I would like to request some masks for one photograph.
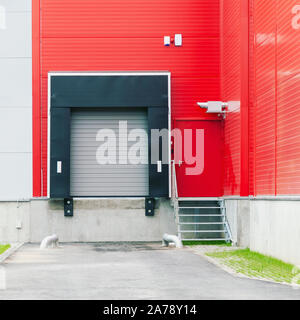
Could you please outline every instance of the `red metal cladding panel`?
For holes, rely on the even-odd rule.
[[[267,0],[261,1],[255,0],[255,34],[256,70],[256,90],[255,95],[261,95],[270,90],[275,88],[275,58],[276,60],[275,51],[276,23],[276,1],[272,0]]]
[[[237,108],[236,112],[233,111],[227,114],[226,117],[225,127],[224,134],[225,143],[224,150],[224,195],[239,195],[240,191],[240,123],[240,112]]]
[[[220,100],[220,56],[219,33],[219,0],[192,0],[182,1],[167,0],[163,1],[155,0],[130,0],[126,1],[114,0],[41,0],[41,91],[41,107],[42,138],[41,144],[42,182],[42,194],[47,195],[47,75],[49,71],[159,71],[166,70],[172,73],[172,117],[193,118],[212,117],[207,115],[196,105],[197,101]],[[183,37],[183,47],[176,47],[172,45],[166,48],[163,44],[163,36],[168,35],[173,37],[175,33],[181,33]]]
[[[255,150],[256,194],[300,194],[300,120],[299,111],[300,74],[299,70],[300,60],[300,16],[295,15],[300,13],[299,1],[292,0],[280,1],[267,0],[263,1],[256,0],[254,10],[255,32],[256,43],[255,52],[255,93],[256,97],[255,114],[256,121],[255,126],[256,131],[255,138],[256,143]],[[298,4],[299,10],[295,10]]]
[[[277,132],[277,194],[300,194],[300,129],[300,117],[299,112],[300,102],[299,98],[300,86],[300,72],[299,68],[300,62],[300,1],[290,0],[285,2],[285,6],[278,2],[278,10],[280,13],[278,16],[278,69],[278,109]]]
[[[274,142],[267,145],[256,146],[256,158],[258,159],[256,165],[256,195],[273,195],[275,192],[275,159],[274,146]]]
[[[256,155],[255,159],[256,185],[256,195],[274,194],[275,190],[275,140],[276,130],[275,125],[276,111],[275,88],[275,50],[273,50],[262,45],[256,49],[257,58],[256,73],[256,108],[255,112],[256,120]],[[268,65],[264,69],[259,61],[269,61]]]
[[[47,122],[47,117],[43,117],[41,120],[42,134],[42,142],[41,147],[42,153],[41,162],[42,170],[41,174],[42,194],[43,196],[47,196],[47,166],[48,164],[47,147],[48,142],[47,137],[47,129],[48,131]]]
[[[219,9],[218,4],[219,0],[187,0],[183,1],[179,0],[141,0],[125,0],[127,1],[113,0],[42,0],[42,16],[43,22],[42,37],[98,37],[141,38],[158,37],[162,40],[163,35],[174,35],[174,33],[181,33],[186,37],[219,37]]]
[[[299,68],[300,64],[300,5],[299,1],[293,0],[288,0],[283,3],[278,1],[278,25],[277,58],[278,64],[277,68],[278,74],[278,98],[277,102],[278,106],[277,121],[277,194],[300,194],[300,116],[299,112],[300,108],[300,101],[299,97],[300,89],[300,72]]]
[[[162,38],[139,39],[137,38],[123,39],[104,38],[100,39],[96,38],[69,38],[65,39],[59,38],[55,39],[51,38],[42,39],[42,51],[43,55],[42,64],[42,76],[46,77],[48,71],[59,70],[65,70],[80,71],[84,70],[91,71],[100,70],[104,71],[115,70],[131,70],[138,71],[145,70],[149,71],[162,70],[167,70],[171,72],[173,77],[199,78],[200,77],[219,77],[219,39],[211,38],[185,38],[182,47],[174,47],[176,46],[165,47],[162,42]]]
[[[291,78],[286,79],[278,84],[278,101],[277,136],[277,194],[300,194],[300,116],[299,112],[300,108],[300,101],[299,97],[300,87],[300,73]]]
[[[254,0],[254,23],[255,41],[254,46],[255,58],[255,84],[253,93],[255,96],[255,135],[254,139],[255,143],[255,157],[254,170],[255,174],[254,179],[255,186],[254,187],[256,195],[271,195],[276,193],[276,144],[275,140],[276,134],[276,44],[276,1],[270,0],[260,1]]]
[[[33,97],[32,102],[32,141],[33,161],[32,165],[33,177],[33,184],[32,193],[35,198],[41,196],[41,122],[40,120],[41,116],[40,103],[41,99],[40,92],[40,81],[41,83],[40,74],[40,5],[39,0],[32,1],[32,70],[32,93]]]
[[[254,47],[254,18],[253,14],[254,8],[254,0],[250,0],[249,3],[249,195],[254,195],[255,190],[254,185],[254,174],[255,170],[254,167],[255,151],[254,153],[255,147],[255,101],[254,97],[255,83],[255,70]]]
[[[261,43],[265,41],[272,42],[274,43],[274,24],[276,24],[276,4],[277,0],[254,0],[254,18],[255,24],[256,42]]]
[[[262,146],[269,143],[274,142],[275,134],[275,128],[274,124],[275,120],[275,98],[274,89],[272,89],[262,95],[257,96],[257,106],[256,115],[256,146]]]
[[[275,78],[275,63],[276,59],[275,50],[275,43],[265,41],[265,42],[256,44],[256,95],[262,95],[271,89],[274,91],[276,79]],[[274,32],[276,27],[274,23]],[[275,37],[275,32],[273,36]]]
[[[275,98],[274,89],[269,91],[262,95],[257,96],[256,113],[256,145],[255,147],[256,153],[255,157],[256,161],[255,165],[256,195],[267,195],[275,193]]]
[[[223,101],[234,101],[234,107],[230,107],[225,121],[224,130],[225,147],[224,152],[224,195],[240,195],[240,176],[241,130],[240,106],[241,95],[241,57],[241,11],[240,0],[227,1],[223,0],[221,8],[222,14],[221,29],[222,45],[221,50],[222,70],[221,77],[222,81],[221,86],[222,90],[221,92]]]
[[[240,196],[249,196],[249,0],[241,2],[241,69],[241,179]]]
[[[278,73],[278,84],[292,77],[299,75],[300,57],[300,4],[299,0],[287,0],[283,1],[278,1],[278,9],[277,26],[278,30],[277,37],[277,43],[278,51],[277,49]]]
[[[42,77],[41,78],[41,107],[40,105],[41,113],[41,118],[48,118],[48,78]]]
[[[198,101],[212,101],[220,99],[220,82],[219,78],[190,78],[172,77],[171,81],[172,93],[172,98],[171,102],[172,106],[172,118],[189,118],[191,117],[196,118],[200,116],[210,118],[208,117],[216,118],[216,115],[207,115],[205,110],[200,108],[197,104]]]

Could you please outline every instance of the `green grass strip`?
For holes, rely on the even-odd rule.
[[[219,259],[221,263],[235,270],[236,272],[244,274],[251,277],[273,280],[277,282],[295,283],[300,284],[300,268],[296,267],[292,264],[286,263],[278,259],[255,252],[248,249],[240,249],[231,251],[213,252],[206,253],[207,256],[213,257]]]
[[[4,245],[0,245],[0,254],[4,253],[6,250],[10,248],[10,245],[8,244]]]

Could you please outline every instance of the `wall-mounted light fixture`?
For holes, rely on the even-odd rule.
[[[206,113],[213,113],[222,114],[224,119],[225,119],[226,108],[228,107],[228,103],[220,101],[209,101],[205,102],[197,102],[197,105],[202,108],[204,109],[208,109],[206,111]]]

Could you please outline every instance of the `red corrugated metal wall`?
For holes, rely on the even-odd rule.
[[[254,33],[255,41],[254,46],[255,62],[255,95],[256,99],[255,108],[255,179],[255,190],[256,194],[275,194],[275,189],[275,116],[276,112],[275,89],[276,84],[275,73],[275,45],[276,23],[276,1],[272,0],[266,0],[264,1],[254,1]]]
[[[278,1],[277,14],[277,138],[277,165],[276,170],[277,186],[276,190],[277,194],[300,194],[300,188],[300,97],[299,99],[300,90],[300,2],[295,0],[290,0],[286,1]],[[297,6],[297,18],[294,12],[291,14],[291,10]],[[291,17],[294,24],[291,25]]]
[[[254,9],[254,0],[249,0],[249,66],[248,64],[249,70],[249,113],[249,145],[248,144],[249,150],[249,195],[254,195],[254,180],[255,170],[254,166],[255,156],[255,147],[254,149],[255,141],[255,87],[254,83],[255,75],[254,70],[255,66],[254,51],[254,19],[253,15]]]
[[[40,0],[41,15],[40,26],[40,45],[36,41],[34,49],[36,53],[40,52],[40,68],[36,67],[33,71],[35,75],[40,72],[40,80],[35,80],[34,86],[41,84],[41,89],[36,95],[34,101],[40,101],[40,106],[35,102],[34,109],[34,122],[38,123],[37,117],[41,111],[41,128],[37,127],[34,138],[36,146],[41,138],[41,154],[38,147],[33,151],[35,159],[41,158],[42,178],[40,171],[40,166],[35,163],[33,170],[34,174],[34,196],[46,196],[47,192],[47,72],[52,71],[122,71],[167,70],[172,73],[172,118],[191,118],[208,117],[196,106],[197,101],[220,100],[220,57],[219,0],[146,0],[142,1],[138,0]],[[174,36],[175,33],[183,33],[183,47],[172,46],[168,47],[163,47],[163,36],[167,35]],[[33,13],[33,18],[36,23],[39,13],[36,8]],[[40,1],[34,0],[35,6]]]
[[[118,71],[167,70],[172,72],[172,119],[198,119],[208,116],[196,106],[196,101],[218,100],[229,101],[229,110],[224,123],[225,149],[224,195],[263,195],[300,194],[300,101],[298,96],[300,91],[300,15],[300,5],[298,0],[219,0],[191,0],[185,1],[163,0],[128,0],[124,1],[116,0],[33,0],[33,81],[34,89],[33,122],[34,196],[47,195],[47,71]],[[163,35],[174,36],[175,32],[183,34],[183,47],[163,47]],[[246,22],[245,13],[249,14]]]
[[[224,163],[225,170],[224,177],[224,195],[240,195],[241,153],[241,116],[240,112],[241,90],[241,9],[240,0],[231,0],[233,1],[222,0],[220,9],[221,13],[220,30],[221,28],[221,95],[223,101],[229,102],[229,106],[224,125],[225,148]]]
[[[300,101],[299,97],[300,89],[300,15],[297,19],[294,7],[299,6],[298,13],[300,13],[300,3],[296,0],[275,1],[271,0],[254,0],[254,32],[255,40],[254,47],[255,75],[254,79],[255,107],[255,128],[254,147],[255,151],[254,164],[254,189],[256,195],[269,195],[300,194]]]
[[[300,3],[296,0],[236,0],[228,1],[222,0],[221,5],[221,94],[223,101],[229,101],[229,110],[225,123],[225,178],[224,185],[225,195],[244,195],[241,188],[249,189],[249,195],[269,195],[300,194],[300,117],[299,113],[300,103],[299,97],[300,87]],[[248,57],[248,65],[243,64],[243,48],[245,36],[243,25],[243,11],[248,1]],[[245,94],[248,94],[248,109],[245,108]],[[243,140],[245,131],[249,140]],[[248,85],[248,93],[244,91]],[[247,79],[245,76],[247,70]]]

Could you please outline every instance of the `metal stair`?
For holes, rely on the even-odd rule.
[[[226,218],[226,211],[224,203],[224,200],[216,198],[195,199],[191,198],[178,198],[178,202],[177,213],[178,217],[177,221],[178,229],[178,235],[182,240],[197,241],[230,241],[231,239],[229,227]]]
[[[196,241],[232,241],[231,231],[226,216],[226,212],[225,201],[220,198],[180,198],[178,195],[176,173],[175,163],[173,159],[172,164],[172,193],[171,202],[174,208],[174,216],[178,229],[178,236],[181,240]]]

